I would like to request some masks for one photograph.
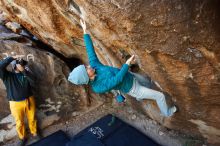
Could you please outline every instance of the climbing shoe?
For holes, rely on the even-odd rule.
[[[174,106],[170,108],[170,113],[173,113],[170,115],[173,115],[176,111],[177,113],[177,109],[176,106]]]

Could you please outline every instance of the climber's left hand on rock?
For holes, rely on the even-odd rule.
[[[132,55],[126,62],[126,64],[130,65],[132,61],[136,60],[135,59],[135,55]]]
[[[84,20],[80,19],[80,23],[83,29],[84,34],[86,34],[86,24]]]

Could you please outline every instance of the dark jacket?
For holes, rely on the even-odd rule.
[[[0,62],[0,77],[3,81],[4,84],[6,88],[7,93],[7,97],[9,101],[20,101],[24,100],[29,97],[33,95],[31,88],[31,83],[35,82],[34,81],[34,77],[31,73],[31,72],[26,69],[21,73],[10,72],[6,70],[7,66],[14,60],[12,57],[9,57],[1,61]]]

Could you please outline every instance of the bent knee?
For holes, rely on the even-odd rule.
[[[165,101],[165,98],[164,94],[159,92],[157,96],[158,96],[157,99],[157,100],[161,101]]]

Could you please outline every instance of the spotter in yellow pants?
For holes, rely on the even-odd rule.
[[[37,133],[37,123],[35,115],[36,108],[35,105],[34,97],[32,96],[22,101],[16,102],[18,101],[9,101],[10,107],[11,112],[16,122],[16,128],[18,135],[20,139],[24,139],[26,136],[25,126],[24,121],[25,115],[26,115],[28,122],[28,126],[29,124],[30,131],[32,135],[36,135]]]

